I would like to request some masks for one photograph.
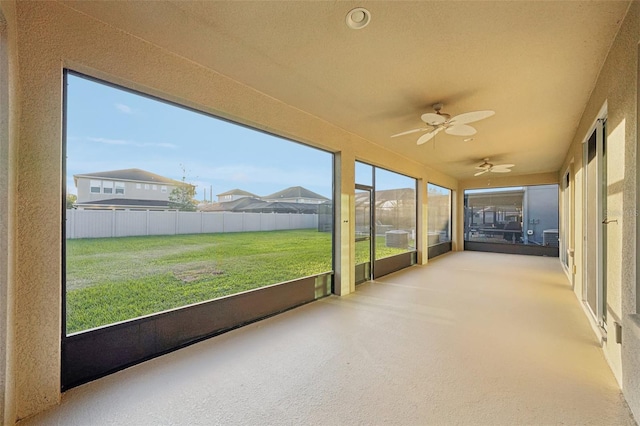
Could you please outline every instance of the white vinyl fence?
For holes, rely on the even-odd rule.
[[[277,213],[214,212],[145,211],[93,210],[66,210],[66,238],[70,239],[157,235],[196,234],[201,233],[218,233],[318,228],[318,214]]]

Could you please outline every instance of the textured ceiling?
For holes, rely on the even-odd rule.
[[[221,73],[360,136],[459,179],[470,178],[483,157],[490,157],[493,163],[514,163],[513,175],[557,171],[561,165],[608,50],[630,2],[606,1],[373,1],[275,1],[63,2],[71,7]],[[390,135],[422,126],[420,118],[436,102],[444,103],[443,111],[453,115],[476,110],[494,109],[495,115],[472,125],[479,131],[471,142],[441,132],[426,145],[416,146],[419,133],[391,139]],[[360,30],[351,30],[344,24],[347,11],[362,6],[371,11],[371,24]]]

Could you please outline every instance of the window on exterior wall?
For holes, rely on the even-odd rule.
[[[125,195],[125,186],[124,182],[115,182],[115,194]]]
[[[376,234],[375,258],[379,259],[401,253],[415,250],[417,214],[416,207],[416,179],[393,172],[379,168],[375,168],[374,180],[375,218],[376,223],[374,227]]]
[[[66,334],[72,334],[194,304],[311,276],[330,273],[333,269],[332,228],[318,225],[318,209],[332,217],[333,154],[128,91],[68,71],[66,81],[66,193],[78,195],[79,205],[85,200],[83,192],[100,193],[103,187],[124,195],[124,181],[165,180],[159,191],[135,191],[112,200],[115,205],[103,206],[101,210],[70,210],[66,212],[65,245],[65,312]],[[290,190],[293,195],[299,186],[309,191],[303,203],[277,203],[245,198],[225,207],[206,199],[209,191],[225,192],[237,188],[262,196]],[[120,182],[106,186],[93,179],[89,188],[75,186],[74,175],[102,174]],[[402,209],[387,215],[394,229],[406,230],[413,239],[412,228]],[[150,190],[150,184],[136,183],[136,188]]]
[[[90,180],[90,193],[98,193],[98,195],[101,191],[102,186],[102,182],[98,180]]]
[[[558,233],[559,208],[558,203],[558,185],[539,185],[533,186],[465,190],[465,218],[464,235],[465,241],[519,245],[532,245],[558,247],[559,242]]]
[[[451,241],[451,198],[452,190],[429,183],[427,187],[428,195],[427,201],[428,203],[428,246],[433,246]]]
[[[103,193],[106,194],[112,194],[113,192],[114,183],[111,181],[103,181],[102,183],[103,189]]]

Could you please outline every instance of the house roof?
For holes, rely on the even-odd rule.
[[[272,194],[262,197],[265,199],[273,200],[278,199],[303,198],[314,199],[328,200],[328,198],[300,186],[294,186]]]
[[[126,199],[119,198],[110,199],[77,203],[74,204],[81,207],[86,206],[105,206],[116,207],[114,206],[123,207],[154,207],[169,208],[169,201],[155,200]]]
[[[234,189],[218,194],[217,195],[218,197],[226,195],[240,195],[250,197],[256,197],[258,196],[254,194],[240,189]]]
[[[260,203],[254,203],[237,210],[238,211],[252,212],[269,213],[317,213],[319,204],[284,202],[262,202]]]
[[[132,169],[127,169],[108,171],[90,173],[78,174],[73,175],[75,180],[80,177],[92,178],[109,179],[131,181],[150,183],[164,183],[174,185],[183,185],[185,183],[162,176],[151,172],[136,168],[130,168]]]
[[[256,198],[249,197],[245,197],[237,200],[222,202],[217,202],[209,204],[204,204],[199,206],[199,210],[204,211],[235,211],[250,204],[259,203],[265,203],[265,202]]]
[[[478,207],[483,208],[489,206],[509,206],[513,207],[515,206],[522,207],[524,194],[524,190],[517,191],[506,191],[468,194],[466,197],[466,203],[467,207],[472,208]]]
[[[318,208],[319,204],[284,202],[271,202],[249,197],[245,197],[234,201],[222,202],[207,204],[199,206],[199,211],[210,211],[250,212],[271,213],[318,213]]]
[[[415,189],[409,188],[397,188],[399,189],[379,190],[375,192],[375,200],[377,205],[390,201],[404,201],[415,202],[416,198],[416,193]],[[355,200],[356,205],[360,205],[369,202],[369,193],[356,193]]]
[[[411,188],[399,188],[397,189],[379,190],[375,192],[376,202],[393,200],[394,201],[415,201],[416,197],[416,193],[415,189]]]

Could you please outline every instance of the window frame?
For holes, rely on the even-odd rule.
[[[125,191],[126,185],[124,182],[120,182],[116,181],[114,186],[115,186],[114,190],[115,190],[114,194],[117,195],[125,195]]]
[[[248,291],[148,315],[73,334],[67,334],[66,259],[66,214],[64,203],[67,192],[67,166],[68,76],[72,75],[142,96],[222,121],[313,149],[330,155],[331,202],[335,208],[336,166],[336,156],[334,152],[225,118],[218,116],[100,79],[68,68],[63,68],[62,154],[62,205],[61,252],[62,256],[61,317],[61,387],[63,391],[155,357],[253,322],[329,295],[334,291],[334,278],[336,246],[336,208],[331,209],[332,230],[331,235],[331,270],[314,275],[262,286]],[[228,315],[229,311],[237,314]],[[182,331],[176,334],[177,329]]]
[[[536,255],[555,257],[559,257],[559,246],[549,246],[539,245],[535,243],[516,243],[492,242],[472,240],[467,236],[468,222],[468,217],[467,213],[469,192],[473,193],[482,192],[503,192],[516,191],[522,188],[523,196],[523,200],[521,205],[520,220],[522,224],[520,229],[515,232],[521,233],[521,238],[525,241],[530,224],[528,215],[527,200],[524,198],[527,192],[524,188],[534,188],[546,186],[554,186],[557,191],[554,198],[557,207],[555,223],[558,225],[554,229],[559,230],[560,222],[560,183],[539,183],[537,184],[515,185],[486,188],[476,187],[465,188],[463,192],[463,213],[464,221],[462,225],[464,250],[513,254]],[[538,224],[537,221],[534,226]]]
[[[429,185],[442,189],[447,190],[449,194],[449,201],[448,216],[449,214],[448,232],[449,240],[447,241],[432,245],[430,245],[427,239],[427,246],[428,258],[433,258],[445,253],[452,251],[453,231],[453,199],[454,193],[453,189],[440,185],[428,181],[426,186],[427,200],[427,209],[429,209]],[[427,220],[427,236],[429,232],[429,224]]]
[[[104,194],[108,194],[113,195],[114,193],[114,186],[115,186],[113,181],[103,180],[102,183],[102,193]]]
[[[371,252],[371,279],[375,279],[380,277],[407,267],[417,263],[417,255],[420,244],[420,222],[418,212],[418,178],[386,168],[377,166],[356,158],[354,167],[357,171],[358,164],[371,168],[371,180],[365,184],[358,180],[356,171],[354,178],[355,187],[367,188],[371,190],[372,216],[371,218],[374,229],[372,233]],[[376,171],[377,169],[390,173],[396,174],[413,180],[415,184],[414,186],[415,206],[415,247],[411,250],[398,254],[380,258],[377,258],[375,249],[376,239],[375,224],[377,220],[376,217]]]
[[[98,194],[102,193],[102,181],[100,180],[96,180],[90,179],[89,182],[89,193],[92,194]],[[94,189],[98,189],[95,192]]]

